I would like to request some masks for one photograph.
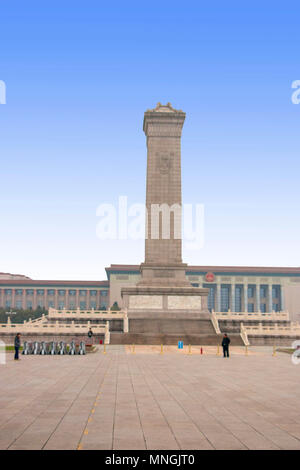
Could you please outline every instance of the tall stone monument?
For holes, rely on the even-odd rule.
[[[172,318],[208,318],[207,301],[208,289],[194,288],[187,279],[185,273],[187,265],[182,262],[182,242],[181,219],[182,200],[181,195],[181,134],[186,114],[180,110],[174,110],[170,104],[162,105],[158,103],[156,108],[145,112],[143,128],[147,139],[147,172],[146,195],[146,223],[145,262],[141,264],[141,280],[136,287],[121,288],[124,305],[128,310],[129,318],[149,317]]]

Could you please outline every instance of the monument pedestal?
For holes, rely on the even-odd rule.
[[[127,287],[122,288],[123,305],[127,309],[128,319],[139,318],[153,318],[174,319],[179,318],[183,319],[194,318],[209,319],[210,315],[207,306],[208,289],[204,288],[197,288],[190,286],[185,287],[167,286],[138,286],[134,287]]]

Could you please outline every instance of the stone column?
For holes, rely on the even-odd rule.
[[[272,306],[272,284],[269,284],[268,289],[268,298],[269,312],[271,313],[273,309]]]
[[[58,289],[54,289],[54,308],[57,309],[58,309]]]
[[[217,283],[216,290],[217,295],[216,302],[216,311],[219,312],[221,311],[221,284],[219,283]]]
[[[256,312],[260,312],[260,284],[256,284]]]
[[[15,289],[12,289],[12,297],[11,308],[15,308]]]
[[[235,285],[233,282],[231,285],[231,295],[230,310],[233,312],[235,312]]]
[[[34,289],[33,292],[33,309],[34,311],[37,307],[37,289]]]
[[[248,284],[245,283],[243,286],[244,290],[244,312],[248,312]]]
[[[284,290],[285,286],[284,285],[280,285],[280,310],[283,311],[285,310],[285,303]]]

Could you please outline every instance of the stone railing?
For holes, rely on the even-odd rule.
[[[246,331],[247,335],[272,336],[295,336],[300,337],[300,322],[292,322],[286,326],[279,325],[275,322],[274,324],[270,325],[264,325],[261,322],[257,325],[251,325],[243,326],[244,330]],[[242,330],[242,323],[241,328]]]
[[[211,315],[211,320],[215,330],[216,334],[221,334],[221,332],[219,326],[218,319],[215,313],[213,311]]]
[[[86,335],[91,327],[94,334],[104,334],[105,338],[105,343],[109,344],[110,340],[109,321],[105,325],[93,324],[89,321],[83,324],[71,322],[72,323],[65,323],[57,321],[53,322],[41,322],[28,322],[21,324],[16,324],[8,322],[0,325],[0,333],[10,334],[15,334],[18,332],[22,334],[51,334],[55,335],[72,334],[79,334]]]
[[[289,321],[289,312],[287,311],[276,312],[274,311],[270,313],[254,312],[253,313],[249,312],[231,312],[230,310],[227,312],[213,312],[218,320],[230,320],[253,321],[257,320],[262,321]]]
[[[128,321],[127,310],[125,309],[119,311],[107,310],[93,310],[95,309],[86,310],[74,309],[76,310],[64,309],[58,309],[50,308],[48,316],[44,318],[49,318],[50,320],[57,319],[62,319],[87,320],[89,321],[97,319],[103,320],[107,321],[117,319],[123,320],[123,332],[126,333],[128,332]]]
[[[244,323],[241,323],[240,328],[240,335],[245,345],[245,346],[249,346],[250,344],[249,340],[248,339],[247,331],[243,324]]]

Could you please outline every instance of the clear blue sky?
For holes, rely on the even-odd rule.
[[[0,153],[1,157],[0,212],[0,271],[22,273],[37,279],[105,279],[104,267],[112,263],[141,263],[144,255],[144,244],[130,241],[101,241],[96,236],[96,207],[103,202],[116,202],[119,195],[128,195],[129,202],[143,202],[145,197],[146,150],[142,124],[144,111],[160,102],[168,102],[187,113],[182,140],[183,202],[205,204],[205,243],[202,250],[184,252],[184,261],[190,264],[300,266],[299,175],[300,107],[291,103],[292,82],[300,78],[300,8],[298,2],[183,2],[171,1],[149,2],[53,1],[12,0],[0,3],[0,77],[7,85],[7,105],[0,105]]]

